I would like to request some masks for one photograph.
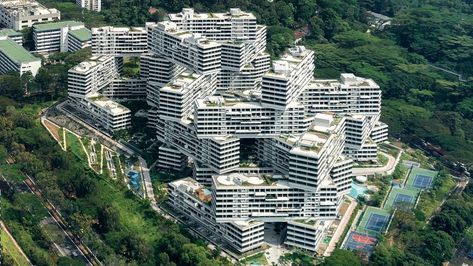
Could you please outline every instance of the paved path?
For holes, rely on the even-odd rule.
[[[353,212],[355,209],[357,205],[357,201],[355,199],[351,199],[351,202],[344,215],[338,226],[336,231],[332,237],[330,242],[323,255],[324,256],[330,256],[330,255],[336,247],[336,245],[339,241],[351,217]]]
[[[397,163],[398,159],[397,159],[390,155],[385,153],[380,153],[383,155],[387,157],[388,161],[386,165],[381,167],[375,167],[357,168],[353,168],[352,172],[354,176],[361,175],[366,175],[383,174],[388,173],[393,171]]]

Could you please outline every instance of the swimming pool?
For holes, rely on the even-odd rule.
[[[359,195],[363,195],[367,194],[368,190],[366,187],[356,183],[357,182],[352,182],[352,188],[351,186],[350,196],[356,199],[357,199]]]

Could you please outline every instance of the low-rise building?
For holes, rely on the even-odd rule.
[[[91,40],[92,36],[90,30],[84,27],[79,29],[69,31],[68,40],[68,51],[72,52],[80,50],[91,46]]]
[[[85,28],[84,23],[75,21],[61,21],[42,24],[37,24],[33,26],[33,37],[36,52],[40,53],[61,52],[75,51],[84,47],[85,47],[90,40],[90,35],[87,29]]]
[[[41,62],[40,58],[35,57],[14,41],[8,37],[5,36],[1,37],[0,35],[0,74],[4,74],[12,71],[17,72],[21,75],[29,71],[34,77],[38,72],[38,71],[41,66]]]
[[[20,32],[7,28],[0,30],[0,37],[7,37],[11,39],[21,46],[23,45],[23,34]]]
[[[47,8],[35,1],[29,0],[7,0],[5,1],[0,1],[0,25],[18,31],[32,26],[37,23],[51,22],[55,20],[60,20],[60,11],[56,9],[52,8]]]

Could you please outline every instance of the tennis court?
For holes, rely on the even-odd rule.
[[[434,171],[416,167],[412,167],[410,172],[409,175],[406,185],[407,188],[420,189],[418,190],[425,189],[431,189],[433,185],[433,182],[438,173],[437,171]]]
[[[389,212],[383,209],[372,207],[368,207],[365,211],[362,218],[360,223],[357,228],[356,231],[360,233],[364,233],[370,235],[378,235],[382,233],[386,230],[391,216]]]
[[[403,206],[410,206],[414,204],[416,200],[418,195],[418,191],[410,189],[392,188],[392,189],[384,205],[384,209],[390,210],[390,209]]]
[[[344,248],[350,250],[354,250],[361,251],[365,253],[371,253],[375,246],[377,242],[377,238],[372,236],[366,235],[353,231],[352,230],[349,235],[346,243]]]

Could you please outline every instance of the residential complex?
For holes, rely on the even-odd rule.
[[[40,58],[35,57],[23,48],[23,47],[13,40],[6,36],[0,36],[0,74],[4,74],[11,71],[18,72],[22,75],[27,72],[30,72],[34,77],[38,72],[38,71],[41,66],[41,62]]]
[[[42,24],[37,24],[33,26],[33,36],[36,52],[40,53],[61,52],[71,52],[79,50],[88,46],[90,46],[91,38],[91,31],[84,27],[84,23],[75,21],[61,21]]]
[[[107,113],[98,107],[126,99],[145,99],[151,108],[148,112],[148,125],[155,130],[160,141],[158,167],[170,170],[180,170],[189,165],[193,170],[192,176],[169,183],[169,206],[219,236],[236,254],[258,249],[264,243],[265,225],[279,222],[284,228],[282,232],[285,245],[315,252],[326,230],[337,217],[343,197],[350,191],[353,162],[377,159],[377,144],[387,139],[387,126],[379,121],[381,106],[381,89],[374,81],[349,74],[342,74],[338,80],[320,80],[313,78],[315,54],[301,45],[290,48],[277,60],[272,61],[266,52],[266,26],[257,25],[254,15],[234,8],[228,12],[199,14],[186,7],[180,14],[170,14],[167,21],[146,23],[145,28],[121,28],[103,27],[92,30],[92,49],[95,56],[69,70],[69,96],[72,103],[85,112],[90,112],[95,122],[111,132],[129,126],[129,111],[120,106]],[[141,57],[140,77],[127,78],[119,77],[123,57]]]
[[[0,25],[4,27],[12,29],[18,31],[32,26],[37,23],[51,22],[55,20],[60,20],[60,11],[52,8],[48,9],[39,3],[35,1],[29,0],[7,0],[5,1],[0,1]]]
[[[92,11],[96,11],[99,12],[101,11],[101,7],[102,5],[101,0],[76,0],[76,4],[82,8]]]

